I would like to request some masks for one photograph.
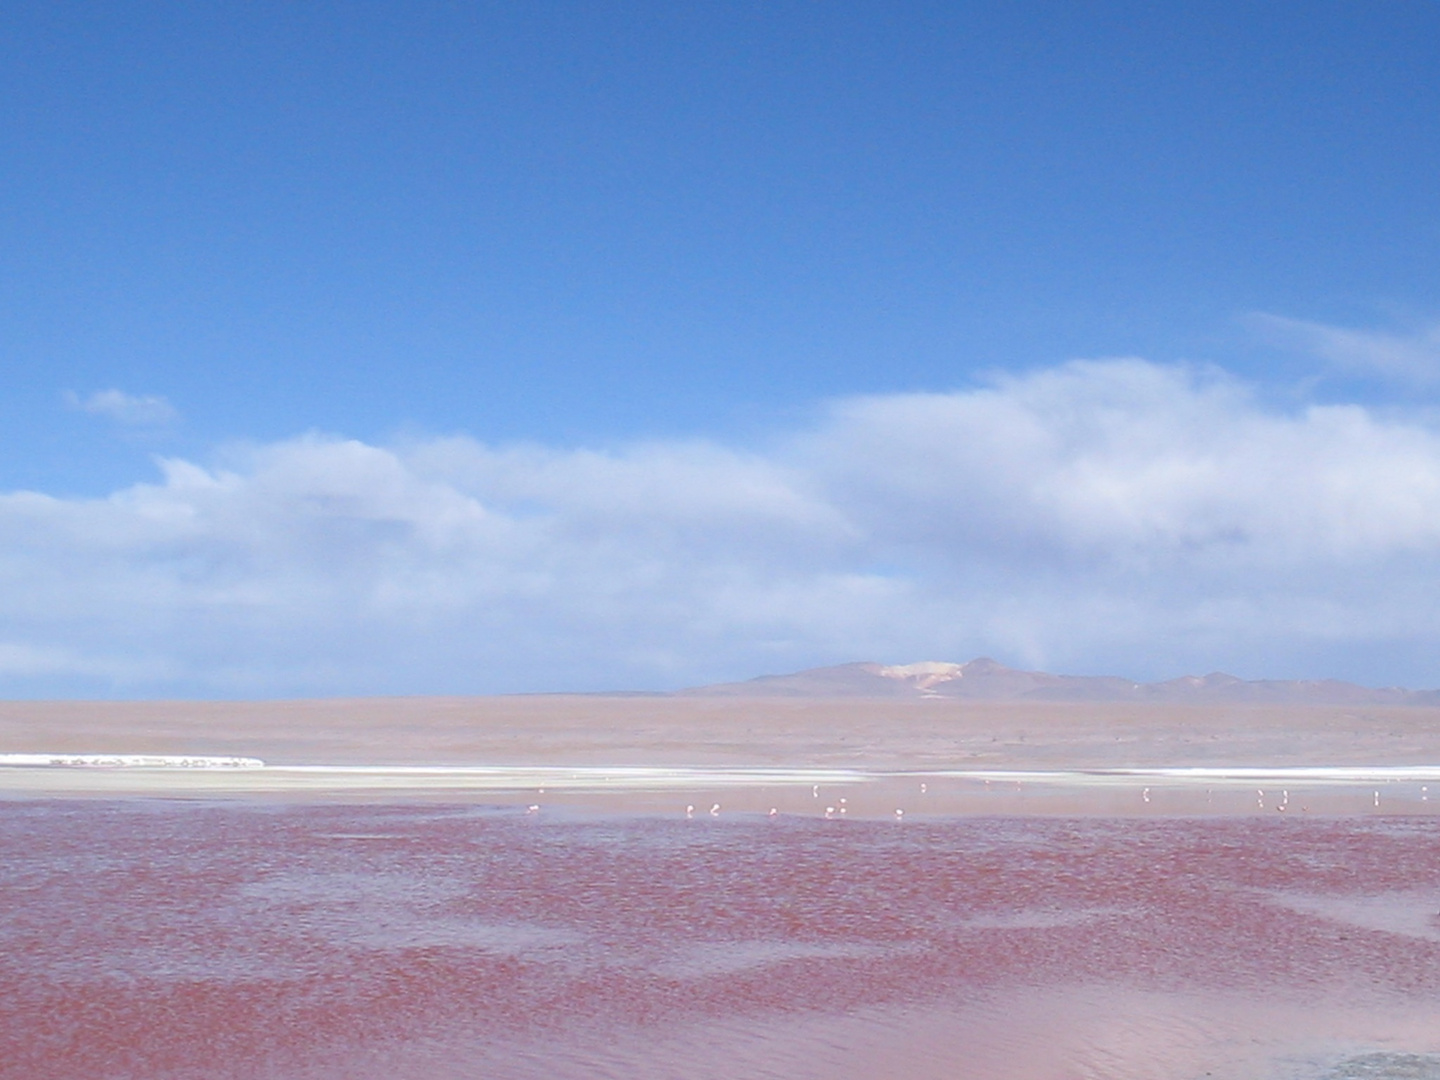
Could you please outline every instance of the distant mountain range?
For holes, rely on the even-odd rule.
[[[1141,683],[1119,677],[1062,675],[1012,669],[986,657],[962,664],[932,661],[900,665],[859,662],[679,691],[682,696],[731,697],[876,698],[886,699],[929,698],[986,701],[1145,702],[1187,704],[1393,705],[1440,705],[1440,691],[1416,691],[1399,688],[1371,688],[1336,680],[1245,680],[1223,673],[1178,678],[1156,683]]]

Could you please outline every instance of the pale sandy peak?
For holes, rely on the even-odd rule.
[[[964,666],[959,663],[935,661],[923,661],[902,665],[882,666],[878,672],[882,677],[908,683],[924,693],[929,692],[933,693],[933,688],[940,684],[965,677]]]

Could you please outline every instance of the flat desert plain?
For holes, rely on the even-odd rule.
[[[1422,707],[1175,706],[902,700],[532,696],[257,703],[8,703],[0,706],[2,753],[0,815],[0,1077],[138,1080],[536,1080],[540,1077],[1095,1080],[1440,1080],[1440,835],[1429,794],[1440,796],[1440,711]]]

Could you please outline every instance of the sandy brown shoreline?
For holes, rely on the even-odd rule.
[[[716,700],[636,696],[535,695],[481,698],[340,699],[268,702],[0,702],[0,753],[232,755],[264,759],[268,770],[0,769],[0,793],[9,797],[152,794],[189,797],[370,798],[457,798],[542,806],[589,806],[664,812],[744,811],[867,816],[992,813],[1208,814],[1213,813],[1433,813],[1440,799],[1429,800],[1427,777],[1210,776],[1094,776],[1115,770],[1172,767],[1209,769],[1440,766],[1440,709],[1426,707],[1222,706],[785,699]],[[625,769],[654,773],[638,782]]]

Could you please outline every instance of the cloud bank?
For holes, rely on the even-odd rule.
[[[0,692],[239,695],[665,688],[861,657],[893,661],[992,654],[1010,663],[1153,678],[1223,667],[1245,676],[1337,675],[1378,683],[1440,684],[1431,660],[1440,633],[1440,431],[1347,405],[1274,412],[1224,373],[1122,360],[1073,363],[963,391],[850,398],[830,403],[807,425],[750,448],[699,441],[645,442],[610,450],[488,445],[460,436],[381,446],[317,435],[226,451],[218,462],[161,461],[161,478],[89,500],[18,491],[0,497]]]

